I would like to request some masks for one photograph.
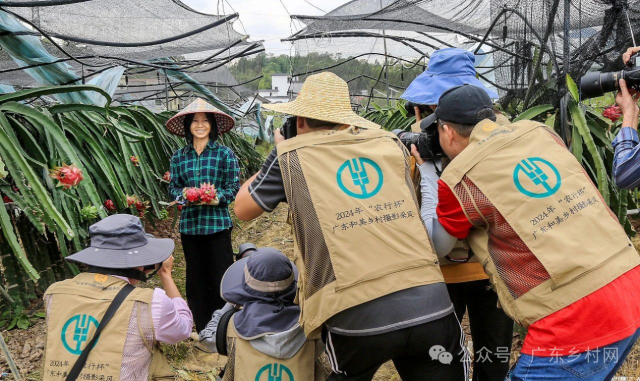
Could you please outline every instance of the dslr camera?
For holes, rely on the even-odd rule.
[[[611,72],[591,72],[582,77],[580,81],[580,89],[583,99],[598,97],[608,92],[619,90],[619,80],[624,78],[628,87],[636,90],[640,90],[640,53],[635,53],[629,60],[626,65],[626,70]]]
[[[415,107],[418,107],[421,114],[428,110],[430,108],[426,105],[418,104],[408,101],[404,104],[404,108],[408,115],[412,116],[416,116],[415,113]]]
[[[433,160],[443,158],[447,157],[446,156],[439,143],[439,137],[437,125],[437,119],[435,113],[423,119],[420,123],[421,132],[417,133],[409,131],[405,131],[398,129],[392,131],[410,152],[412,144],[416,146],[421,158],[425,160]]]
[[[280,127],[281,133],[285,139],[286,140],[294,137],[297,136],[297,117],[295,116],[290,116],[285,119],[285,120],[281,128]]]

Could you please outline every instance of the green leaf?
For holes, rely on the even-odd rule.
[[[566,74],[566,80],[567,88],[570,93],[575,101],[579,103],[579,91],[577,86],[573,79],[572,79],[570,75]]]
[[[20,329],[21,329],[25,330],[29,328],[29,321],[27,317],[22,316],[18,319],[17,323],[17,327]]]
[[[580,164],[583,160],[583,141],[581,136],[576,126],[574,124],[572,131],[572,140],[571,144],[573,156],[574,155]]]
[[[569,108],[573,124],[577,129],[585,144],[589,153],[593,159],[596,171],[597,179],[597,186],[605,201],[608,205],[610,199],[607,174],[603,159],[597,147],[596,146],[586,121],[584,110],[574,101],[569,101]]]
[[[518,115],[512,122],[516,122],[520,120],[530,120],[536,117],[541,114],[551,110],[553,110],[554,107],[550,105],[541,105],[535,106],[526,110]]]
[[[4,164],[4,163],[0,157],[0,179],[1,179],[5,178],[8,174],[8,172],[6,172],[6,168]]]
[[[44,318],[46,317],[46,313],[42,311],[41,311],[34,313],[34,316],[40,318]]]
[[[18,102],[27,99],[48,95],[64,93],[68,93],[82,91],[94,91],[105,97],[107,101],[108,106],[111,102],[111,97],[105,90],[97,86],[87,85],[73,85],[61,86],[58,85],[54,86],[50,86],[40,87],[7,94],[0,96],[0,104],[8,102]]]
[[[13,318],[13,319],[7,328],[7,330],[11,330],[15,327],[18,322],[19,319],[17,315],[16,317]]]
[[[3,200],[0,198],[0,227],[2,228],[3,234],[12,250],[19,262],[27,273],[30,279],[37,280],[40,278],[37,272],[26,257],[26,254],[20,245],[14,231],[13,225],[8,214]]]
[[[55,105],[48,108],[49,112],[52,114],[62,113],[66,113],[74,111],[90,111],[97,112],[103,114],[107,113],[107,108],[93,105],[77,104],[61,104],[59,105]]]

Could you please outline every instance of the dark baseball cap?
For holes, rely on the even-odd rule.
[[[435,113],[438,119],[449,122],[467,125],[475,125],[484,119],[497,120],[493,108],[492,100],[484,89],[476,86],[466,84],[460,86],[454,87],[443,93],[439,100]]]

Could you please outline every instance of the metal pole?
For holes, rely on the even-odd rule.
[[[391,106],[390,105],[390,94],[389,83],[388,66],[389,68],[388,61],[387,47],[385,35],[386,36],[385,30],[383,30],[383,42],[385,58],[385,75],[386,89],[387,107]],[[380,0],[380,8],[382,11],[383,7],[382,0]]]
[[[564,38],[563,61],[563,66],[564,76],[561,83],[564,83],[564,91],[566,91],[566,75],[568,75],[570,71],[570,44],[569,40],[570,28],[570,10],[571,6],[570,4],[570,0],[564,0]]]
[[[165,99],[166,111],[169,111],[168,91],[168,78],[166,72],[166,70],[164,70],[165,78]]]
[[[554,0],[550,11],[546,29],[545,34],[541,41],[540,50],[539,54],[533,65],[533,69],[532,74],[529,79],[529,82],[526,94],[524,100],[524,109],[528,108],[528,105],[530,98],[533,93],[533,89],[535,82],[536,74],[540,67],[541,62],[545,52],[546,45],[550,35],[553,31],[554,21],[557,11],[560,0]]]
[[[7,347],[3,336],[0,333],[0,346],[4,354],[10,369],[14,377],[17,381],[21,381],[22,380],[16,365]]]

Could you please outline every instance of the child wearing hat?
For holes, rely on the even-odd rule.
[[[308,339],[298,323],[301,308],[294,303],[297,286],[298,268],[283,254],[274,248],[259,248],[250,255],[235,262],[227,271],[222,279],[221,288],[222,297],[228,302],[223,309],[215,311],[212,319],[204,330],[200,332],[201,343],[212,351],[228,356],[228,363],[220,376],[223,381],[238,380],[268,380],[273,379],[310,381],[327,379],[327,374],[316,360],[323,347],[319,339]]]
[[[157,345],[158,342],[175,344],[189,337],[192,329],[192,315],[176,286],[171,274],[173,263],[173,239],[157,239],[146,233],[138,217],[124,214],[117,214],[108,217],[89,227],[91,243],[88,248],[66,258],[69,261],[88,265],[88,270],[71,279],[55,283],[48,288],[44,297],[47,319],[47,346],[45,352],[43,380],[59,380],[63,377],[68,381],[80,379],[130,380],[134,381],[168,377],[173,378],[172,372]],[[164,287],[155,289],[131,287],[141,281],[145,281],[157,272]]]

